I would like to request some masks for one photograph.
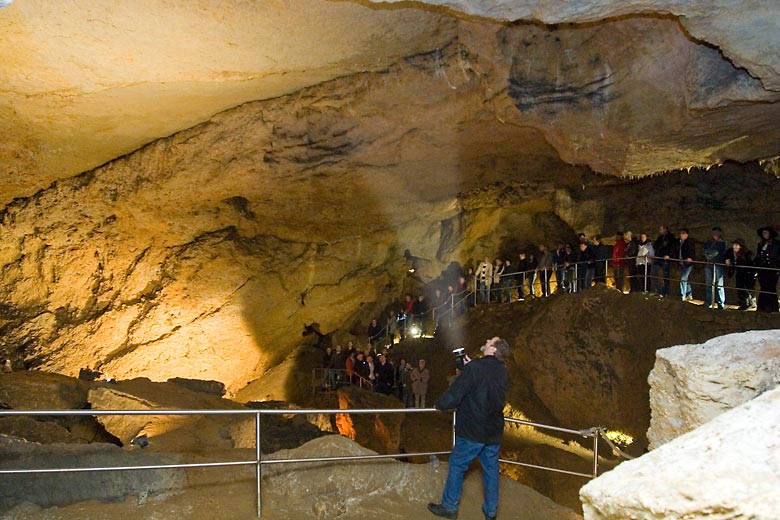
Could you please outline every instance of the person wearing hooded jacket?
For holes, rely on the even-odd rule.
[[[759,284],[759,293],[757,303],[757,311],[766,312],[778,312],[777,286],[778,280],[778,273],[776,269],[780,268],[780,242],[777,238],[778,234],[776,230],[768,225],[757,230],[760,240],[757,246],[755,266],[762,269],[757,269],[757,276]]]

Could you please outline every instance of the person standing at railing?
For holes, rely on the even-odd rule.
[[[653,242],[649,240],[647,233],[640,233],[639,246],[636,261],[639,276],[641,277],[642,288],[642,292],[646,293],[650,291],[651,283],[649,277],[651,273],[651,267],[655,254]]]
[[[723,309],[725,298],[725,293],[723,281],[724,273],[724,264],[726,248],[726,243],[722,238],[722,232],[721,228],[716,226],[712,228],[712,237],[703,245],[703,251],[707,264],[705,267],[705,306],[710,309],[713,305],[713,300],[718,309]]]
[[[400,372],[401,400],[406,408],[410,408],[414,407],[414,399],[412,389],[412,374],[413,368],[410,361],[406,361],[402,371]]]
[[[358,351],[355,357],[353,384],[362,384],[366,381],[368,381],[369,371],[369,367],[367,362],[365,358],[365,354]]]
[[[430,372],[428,368],[426,368],[426,359],[419,359],[418,366],[414,368],[411,373],[411,387],[414,398],[414,408],[425,408],[428,385],[430,378]]]
[[[414,317],[413,323],[418,327],[420,335],[423,335],[426,330],[427,331],[429,307],[424,294],[420,293],[413,305],[412,313]]]
[[[527,267],[526,266],[528,285],[529,289],[528,294],[531,298],[535,298],[535,288],[537,275],[538,261],[536,256],[533,251],[529,251],[527,256],[528,260]]]
[[[475,458],[479,458],[482,469],[484,498],[482,508],[486,520],[496,520],[499,496],[499,456],[504,427],[503,409],[505,405],[508,381],[504,360],[508,358],[510,349],[503,339],[495,337],[488,340],[481,348],[482,358],[471,360],[467,357],[460,375],[455,378],[445,393],[435,404],[435,408],[441,410],[455,410],[455,443],[449,458],[449,472],[440,503],[428,503],[428,509],[437,516],[453,519],[457,518],[462,489],[463,476]]]
[[[489,257],[485,256],[483,261],[479,264],[475,275],[480,296],[480,301],[484,304],[489,303],[490,297],[490,288],[492,283],[493,271],[493,266],[490,261]]]
[[[629,285],[631,293],[641,292],[644,285],[643,280],[639,278],[639,268],[637,263],[637,259],[639,251],[639,241],[630,230],[625,232],[624,236],[626,243],[626,248],[625,257],[627,258],[626,263],[628,270]]]
[[[554,255],[554,260],[556,272],[556,282],[557,286],[556,291],[558,293],[566,292],[565,274],[566,268],[566,249],[564,243],[559,243]]]
[[[327,346],[323,354],[322,361],[323,374],[322,385],[323,389],[336,389],[336,381],[334,369],[335,367],[335,355],[331,347]]]
[[[518,259],[513,269],[515,272],[514,276],[518,294],[518,301],[524,301],[525,295],[525,288],[526,272],[528,268],[528,264],[525,252],[520,252],[518,255]]]
[[[756,275],[753,266],[753,253],[746,248],[745,240],[738,238],[732,242],[732,247],[725,254],[725,258],[724,262],[727,267],[727,277],[735,277],[735,284],[739,306],[739,310],[746,310],[755,304],[753,300],[752,294],[755,288],[755,279]]]
[[[595,283],[599,283],[606,284],[607,270],[607,262],[611,254],[610,247],[603,243],[601,235],[595,235],[593,246],[595,253],[595,270],[593,279]]]
[[[594,248],[586,242],[579,242],[579,253],[576,258],[577,268],[578,291],[582,291],[591,287],[595,271],[595,255]]]
[[[511,302],[512,288],[515,284],[514,283],[514,276],[512,273],[512,267],[510,259],[505,259],[503,266],[503,272],[501,280],[501,284],[502,300],[505,302]]]
[[[378,323],[376,319],[372,319],[369,325],[367,330],[368,340],[369,345],[376,347],[376,345],[381,341],[381,337],[383,333],[383,329]]]
[[[492,298],[499,303],[503,303],[503,296],[502,291],[501,278],[504,272],[504,263],[500,257],[496,257],[494,261],[493,269],[493,273],[492,288],[496,298]]]
[[[356,380],[355,369],[354,371],[356,360],[356,354],[354,350],[348,350],[345,362],[345,383],[350,384],[355,384]]]
[[[402,305],[402,319],[399,325],[400,333],[400,341],[404,340],[409,329],[411,328],[413,319],[413,311],[414,301],[411,294],[406,293],[404,297],[404,302]]]
[[[398,331],[399,318],[399,314],[396,309],[390,308],[387,312],[386,316],[386,320],[384,329],[386,336],[386,341],[388,345],[392,346],[394,343],[396,334]]]
[[[656,258],[653,263],[653,276],[656,281],[656,292],[663,297],[668,297],[670,284],[670,274],[672,259],[677,255],[677,240],[666,225],[659,226],[659,235],[654,243],[655,254]],[[663,276],[658,276],[660,272]]]
[[[576,291],[577,275],[576,267],[577,257],[577,252],[575,252],[571,244],[567,243],[565,247],[564,266],[565,270],[564,281],[564,290],[571,293]]]
[[[378,363],[375,368],[376,380],[376,391],[385,395],[390,395],[392,394],[395,381],[395,370],[391,362],[387,358],[386,354],[380,353],[378,356]]]
[[[680,230],[680,236],[678,254],[680,261],[680,291],[682,301],[687,301],[692,299],[692,287],[689,281],[690,276],[694,266],[693,262],[695,257],[695,245],[694,240],[690,238],[688,229],[684,228]]]
[[[756,259],[755,265],[766,269],[757,269],[757,276],[759,284],[759,292],[757,304],[757,310],[763,312],[778,312],[778,306],[777,288],[778,278],[778,272],[776,269],[780,268],[780,242],[777,238],[778,234],[776,230],[768,225],[757,230],[760,240],[757,246]]]
[[[626,259],[626,243],[624,233],[621,231],[617,231],[615,237],[615,243],[612,249],[611,256],[611,263],[613,271],[613,276],[616,289],[623,293]]]
[[[478,289],[476,281],[476,274],[473,268],[469,267],[466,276],[464,277],[466,284],[465,283],[467,293],[474,296],[466,299],[466,306],[469,307],[476,305],[476,301]]]
[[[550,295],[550,280],[552,273],[555,258],[552,252],[547,247],[545,244],[539,244],[539,252],[540,250],[539,258],[538,273],[541,283],[542,296],[547,297]]]
[[[333,370],[335,382],[335,389],[339,386],[344,383],[344,377],[345,367],[347,355],[343,350],[341,345],[337,345],[334,352],[333,359]]]

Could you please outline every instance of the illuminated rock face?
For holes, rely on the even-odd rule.
[[[732,334],[715,338],[699,345],[681,345],[657,351],[655,366],[648,379],[650,386],[651,423],[648,431],[649,447],[653,449],[706,423],[722,413],[748,401],[780,384],[780,331],[767,331]]]
[[[780,496],[777,492],[780,482],[780,452],[776,433],[780,425],[780,388],[775,388],[740,406],[722,414],[700,427],[669,442],[635,460],[628,461],[584,486],[580,492],[585,520],[632,518],[646,520],[672,518],[750,518],[776,519],[780,510]]]
[[[0,12],[0,41],[17,51],[0,65],[0,119],[8,130],[0,147],[0,198],[0,312],[1,342],[18,367],[39,368],[75,375],[84,366],[118,378],[145,376],[158,381],[174,376],[222,381],[231,395],[289,355],[299,342],[303,323],[319,322],[324,331],[364,329],[367,318],[409,286],[405,249],[422,260],[418,275],[427,282],[449,264],[493,254],[508,244],[552,240],[579,231],[613,233],[616,220],[633,227],[638,219],[633,201],[611,201],[595,186],[606,182],[578,163],[615,175],[638,175],[683,165],[776,155],[780,131],[775,94],[708,46],[690,40],[669,17],[628,17],[574,27],[509,24],[453,16],[437,9],[310,1],[239,3],[218,10],[165,1],[165,8],[108,12],[98,1],[55,11],[38,2],[17,2]],[[768,188],[733,200],[709,200],[707,188],[686,186],[681,207],[691,212],[751,201],[750,216],[763,225]],[[687,222],[677,215],[676,224],[706,229],[710,221]],[[85,173],[76,174],[124,153],[129,154]],[[734,226],[754,226],[743,212]],[[666,204],[649,215],[674,215]]]

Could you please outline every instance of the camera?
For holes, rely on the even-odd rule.
[[[465,348],[457,348],[452,350],[453,355],[455,356],[455,360],[457,369],[462,370],[465,364],[465,358],[466,356],[465,352]]]

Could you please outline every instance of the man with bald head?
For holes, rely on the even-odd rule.
[[[483,473],[484,495],[482,510],[487,520],[496,519],[499,493],[499,449],[504,427],[503,411],[506,399],[507,377],[504,361],[509,356],[509,347],[506,341],[498,337],[492,337],[481,347],[482,357],[473,361],[467,357],[460,375],[454,379],[448,389],[435,405],[438,410],[456,410],[455,431],[455,444],[449,459],[449,469],[447,481],[443,490],[441,503],[429,503],[428,508],[434,514],[441,517],[453,519],[457,518],[464,474],[474,459],[479,458]]]

